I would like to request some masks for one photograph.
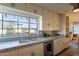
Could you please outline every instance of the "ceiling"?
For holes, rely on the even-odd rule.
[[[35,3],[36,5],[50,10],[58,13],[63,14],[69,12],[71,12],[73,8],[73,6],[68,4],[69,3]]]

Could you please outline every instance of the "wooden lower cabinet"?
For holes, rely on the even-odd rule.
[[[36,45],[28,46],[24,47],[19,49],[19,55],[22,56],[43,56],[44,54],[44,49],[43,44],[34,44]]]
[[[31,54],[31,50],[30,52],[31,49],[30,48],[25,46],[26,47],[23,47],[19,48],[19,56],[30,56]]]
[[[44,54],[44,45],[42,44],[38,44],[31,47],[32,50],[31,51],[34,55],[39,56],[43,56]]]
[[[0,56],[44,56],[44,43],[36,43],[38,44],[34,44],[26,46],[19,47],[11,49],[9,49],[5,51],[1,52],[3,51],[0,52]],[[62,37],[64,38],[60,38],[53,40],[53,55],[57,55],[59,53],[63,50],[69,47],[69,45],[68,38]]]
[[[0,56],[18,56],[18,49],[11,49],[9,50],[5,50],[7,51],[0,52]]]
[[[68,43],[66,38],[58,38],[60,39],[55,39],[53,42],[53,55],[56,55],[65,49],[69,47],[69,43]]]
[[[44,49],[43,45],[44,47],[43,43],[39,43],[37,44],[30,45],[28,46],[18,47],[17,49],[15,48],[7,50],[2,52],[1,50],[0,55],[1,56],[43,56],[44,54]]]

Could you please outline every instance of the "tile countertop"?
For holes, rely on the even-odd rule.
[[[50,41],[55,39],[65,37],[63,36],[56,36],[52,37],[47,37],[35,38],[38,39],[34,41],[30,41],[23,43],[19,43],[20,40],[19,39],[17,40],[12,41],[0,42],[0,51],[3,50],[12,48],[17,47],[24,46],[25,45],[29,46],[27,45],[33,45],[33,44],[45,42]],[[22,38],[21,41],[23,40]],[[25,38],[25,40],[26,40],[26,39]]]

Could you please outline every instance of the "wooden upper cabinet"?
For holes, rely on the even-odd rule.
[[[25,11],[26,7],[25,8],[25,3],[0,3],[2,5],[13,8]]]
[[[43,30],[53,30],[53,16],[52,12],[49,11],[45,9],[43,9]]]
[[[53,26],[54,23],[53,14],[52,12],[49,12],[49,21],[51,30],[53,30],[54,27]]]
[[[21,10],[26,11],[37,14],[42,15],[42,8],[33,4],[29,3],[0,3],[0,5],[2,5],[13,8]]]
[[[26,7],[25,3],[15,3],[15,8],[18,9],[25,11],[26,9],[25,5]]]
[[[54,30],[60,30],[60,16],[58,14],[54,14]]]
[[[49,21],[49,19],[48,15],[49,17],[48,13],[49,14],[48,10],[44,9],[43,10],[43,22],[42,20],[43,24],[43,30],[48,30],[49,28],[49,24],[50,26],[48,19]]]
[[[27,11],[37,14],[42,15],[42,8],[37,6],[33,4],[26,3],[26,11]]]

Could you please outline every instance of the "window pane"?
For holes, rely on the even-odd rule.
[[[2,21],[0,21],[0,28],[2,28]]]
[[[0,21],[0,36],[2,36],[2,21]]]
[[[0,20],[2,20],[2,13],[0,13]]]
[[[37,29],[30,29],[30,34],[37,34]]]
[[[20,21],[19,26],[19,33],[22,34],[28,34],[28,30],[29,26],[28,23],[21,23]]]
[[[8,22],[4,21],[3,24],[3,28],[17,28],[17,22]]]
[[[29,22],[29,19],[28,18],[19,16],[19,22]]]
[[[28,23],[23,23],[19,22],[19,28],[28,28]]]
[[[74,26],[73,24],[74,30],[74,34],[79,34],[79,24],[75,24]]]
[[[3,20],[10,21],[17,21],[17,16],[8,14],[3,14]]]
[[[2,36],[2,28],[0,28],[0,36]]]
[[[30,34],[37,34],[38,30],[38,22],[36,18],[31,18],[23,16],[18,16],[10,14],[4,13],[3,14],[3,31],[2,28],[2,13],[0,13],[0,37],[2,34],[2,30],[3,32],[3,36],[10,36],[17,35],[17,33],[18,33],[22,35],[23,34],[24,35],[25,34],[29,34],[29,30],[30,32]],[[30,20],[29,21],[29,19],[30,19]]]
[[[37,19],[31,18],[30,18],[30,34],[37,34],[38,27],[37,29],[38,26],[37,21]]]
[[[3,36],[7,36],[12,35],[10,36],[14,35],[18,35],[15,33],[17,33],[17,29],[11,28],[5,28],[7,29],[3,29]]]
[[[30,24],[30,28],[37,28],[37,24]]]
[[[4,19],[3,24],[3,36],[10,36],[17,35],[17,21],[16,23],[17,19],[17,16],[8,14],[3,14],[3,21]]]
[[[37,19],[31,18],[30,19],[30,23],[37,23]]]
[[[19,30],[19,34],[28,34],[28,29],[26,28],[20,28]]]

